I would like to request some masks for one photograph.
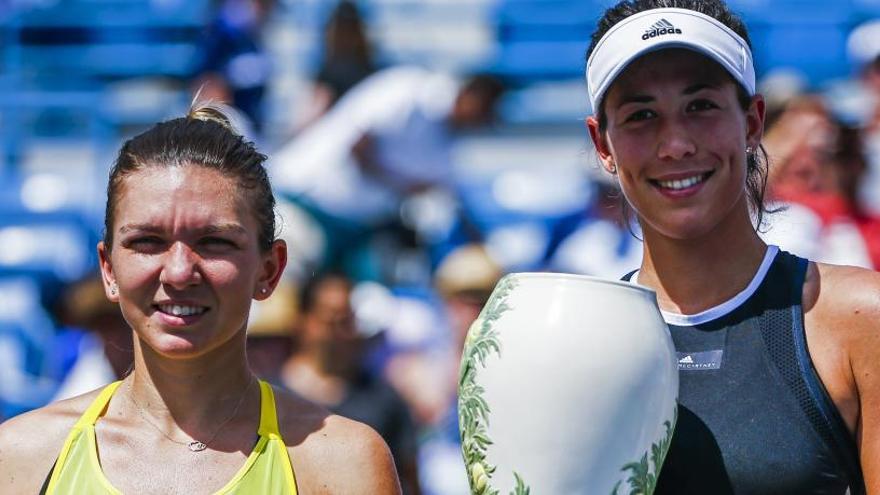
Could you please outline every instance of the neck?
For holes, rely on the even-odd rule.
[[[136,338],[134,344],[135,357],[134,372],[126,379],[135,407],[141,408],[143,413],[156,419],[157,424],[171,432],[175,424],[195,438],[204,438],[204,434],[212,434],[216,426],[231,416],[238,406],[237,414],[254,408],[242,403],[259,403],[259,387],[255,386],[255,378],[247,366],[244,343],[245,335],[243,331],[227,343],[203,355],[189,359],[171,359],[157,354],[141,340]],[[242,398],[242,393],[247,393],[247,397]]]
[[[754,231],[746,208],[743,215],[720,224],[716,229],[696,239],[673,239],[646,228],[644,234],[643,261],[638,278],[639,283],[656,290],[659,307],[666,311],[684,314],[695,314],[720,304],[738,294],[749,284],[760,265],[766,251],[766,245]]]

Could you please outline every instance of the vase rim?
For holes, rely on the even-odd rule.
[[[610,279],[601,277],[577,274],[550,272],[515,272],[509,274],[504,277],[523,278],[544,278],[570,280],[598,283],[616,286],[631,289],[652,295],[657,295],[653,289],[630,282],[626,281]]]

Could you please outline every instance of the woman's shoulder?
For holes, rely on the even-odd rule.
[[[96,390],[76,397],[55,402],[43,407],[14,417],[0,424],[0,493],[37,493],[51,470],[72,427],[101,390]]]
[[[880,351],[880,273],[862,268],[811,262],[808,272],[804,289],[803,304],[808,333],[808,342],[812,354],[825,354],[832,357],[836,364],[843,367],[849,382],[855,384],[864,376],[880,375],[880,360],[875,358]]]
[[[381,494],[392,494],[399,493],[398,481],[392,457],[385,441],[369,426],[334,414],[288,391],[274,387],[280,428],[291,458],[298,484],[304,493],[364,493],[365,487],[371,487],[365,492]]]
[[[863,268],[812,262],[808,268],[803,297],[803,306],[808,318],[826,328],[840,345],[856,348],[862,345],[866,339],[875,340],[879,329],[877,323],[880,319],[880,273]]]
[[[825,316],[837,319],[846,319],[856,323],[862,320],[873,324],[880,315],[880,273],[864,268],[813,262],[808,269],[806,281],[804,304],[806,310],[816,309]]]
[[[816,363],[825,384],[856,439],[869,489],[879,486],[876,469],[880,444],[880,359],[876,359],[880,351],[880,273],[861,268],[815,263],[811,267],[807,280],[811,290],[810,299],[805,299],[808,320],[814,321],[814,341],[807,340],[813,356],[830,356],[829,361]],[[835,390],[843,391],[835,396]]]

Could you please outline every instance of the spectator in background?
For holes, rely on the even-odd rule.
[[[772,192],[782,193],[787,190],[806,191],[815,190],[820,187],[820,168],[827,157],[836,131],[836,124],[821,99],[813,95],[804,95],[794,98],[787,103],[774,124],[766,132],[765,147],[773,163],[768,172],[768,186]]]
[[[312,106],[306,113],[306,117],[299,127],[305,127],[323,114],[337,102],[343,95],[376,70],[372,49],[361,14],[354,2],[347,0],[341,0],[331,13],[323,31],[323,49],[318,69],[315,78],[315,89],[310,102]]]
[[[488,76],[475,76],[462,85],[448,77],[415,67],[398,67],[383,70],[366,79],[350,91],[324,116],[277,152],[272,163],[273,180],[279,190],[293,199],[322,225],[327,245],[325,266],[344,267],[346,258],[364,245],[372,229],[395,224],[402,198],[436,187],[449,188],[452,169],[450,151],[456,132],[490,122],[494,106],[503,89],[500,83]]]
[[[876,19],[858,26],[849,36],[847,42],[847,48],[850,58],[859,69],[859,75],[861,82],[872,98],[869,119],[867,126],[868,132],[880,132],[880,19]]]
[[[858,101],[857,108],[859,112],[863,112],[863,139],[868,168],[862,180],[859,193],[861,199],[866,208],[876,215],[880,215],[880,18],[859,25],[850,35],[847,41],[850,58],[860,70],[860,84],[864,94],[862,100]]]
[[[872,116],[867,126],[867,130],[875,135],[880,134],[880,46],[877,47],[878,52],[870,62],[866,64],[863,70],[862,76],[867,87],[871,90],[874,97],[873,101],[874,105]],[[880,21],[878,21],[874,35],[880,36]]]
[[[583,217],[573,231],[560,241],[558,247],[552,252],[548,262],[548,269],[554,271],[612,278],[619,278],[619,273],[625,273],[628,267],[637,265],[641,260],[642,253],[641,240],[637,233],[638,225],[633,222],[619,187],[608,178],[608,174],[599,171],[595,185],[595,194]]]
[[[758,88],[765,98],[765,122],[768,129],[774,127],[778,119],[782,116],[789,105],[799,100],[807,93],[809,81],[799,70],[789,68],[772,69],[757,82]]]
[[[296,288],[289,282],[283,279],[274,291],[273,297],[262,301],[253,301],[247,331],[247,349],[248,363],[252,371],[260,378],[275,384],[281,384],[281,369],[289,357],[292,350],[292,334],[299,313]]]
[[[459,366],[465,339],[470,326],[477,317],[501,275],[501,268],[490,256],[482,245],[468,244],[457,248],[443,258],[435,274],[435,286],[442,298],[448,330],[449,348],[440,353],[436,349],[418,350],[403,353],[391,358],[386,370],[388,379],[408,402],[418,422],[430,425],[443,421],[455,405]],[[432,380],[430,387],[425,383]]]
[[[125,377],[131,370],[134,355],[131,329],[122,316],[117,305],[107,300],[102,281],[98,276],[75,283],[65,291],[62,302],[61,317],[67,328],[59,332],[56,341],[55,361],[63,374],[54,400],[66,399],[89,391],[108,383]]]
[[[57,391],[58,383],[64,371],[52,354],[57,347],[54,322],[43,306],[43,295],[37,282],[20,277],[0,277],[0,421],[44,405],[49,402]],[[9,249],[8,243],[3,243],[4,249]]]
[[[785,211],[768,219],[773,228],[786,228],[782,224],[795,215],[815,228],[798,228],[799,236],[805,231],[813,231],[812,252],[806,253],[821,261],[875,268],[880,267],[880,220],[863,205],[858,194],[860,185],[868,168],[859,130],[842,125],[829,114],[820,100],[812,97],[802,97],[792,101],[783,112],[776,124],[768,130],[765,145],[773,162],[768,187],[773,199],[789,205],[796,210],[794,215]],[[775,238],[772,228],[766,237],[787,247],[787,238]],[[805,220],[807,214],[812,214],[815,219]],[[804,206],[808,211],[797,211]]]
[[[860,130],[842,125],[837,134],[827,167],[826,188],[816,199],[819,204],[813,207],[826,222],[840,222],[847,223],[855,227],[860,235],[871,263],[868,267],[880,270],[880,216],[866,207],[859,193],[868,169],[867,159],[864,150],[863,139]]]
[[[350,300],[352,289],[351,281],[343,275],[318,275],[306,283],[300,294],[300,318],[294,334],[294,351],[282,368],[280,378],[282,384],[305,398],[321,405],[338,414],[364,423],[374,428],[387,442],[395,459],[404,494],[420,494],[416,464],[416,444],[415,429],[407,406],[400,397],[383,379],[368,372],[364,366],[364,355],[368,341],[359,334]]]
[[[386,368],[386,376],[407,401],[414,412],[420,427],[419,465],[423,491],[428,495],[463,495],[470,494],[461,453],[457,408],[457,393],[461,356],[469,328],[479,314],[502,274],[501,268],[481,245],[472,244],[459,247],[446,256],[437,268],[434,285],[442,297],[449,331],[449,347],[445,349],[419,349],[401,353],[392,358]]]
[[[263,46],[261,37],[263,27],[274,5],[274,0],[220,0],[217,16],[206,32],[200,51],[204,59],[195,82],[196,89],[201,88],[200,98],[228,103],[243,112],[256,132],[260,132],[263,121],[262,103],[271,72],[271,61]]]

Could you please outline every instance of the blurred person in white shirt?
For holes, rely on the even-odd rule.
[[[857,94],[854,105],[862,121],[865,153],[868,161],[868,167],[859,192],[861,200],[875,214],[880,214],[880,18],[863,23],[854,29],[849,36],[847,42],[847,51],[852,64],[859,69],[859,90],[849,92]]]
[[[477,75],[462,84],[451,77],[412,66],[384,69],[367,78],[343,96],[331,110],[274,154],[270,171],[275,187],[309,213],[321,224],[328,244],[325,265],[332,265],[373,229],[397,222],[401,201],[408,196],[435,188],[449,189],[452,184],[451,148],[457,132],[491,122],[494,105],[503,90],[501,84],[491,76]]]

